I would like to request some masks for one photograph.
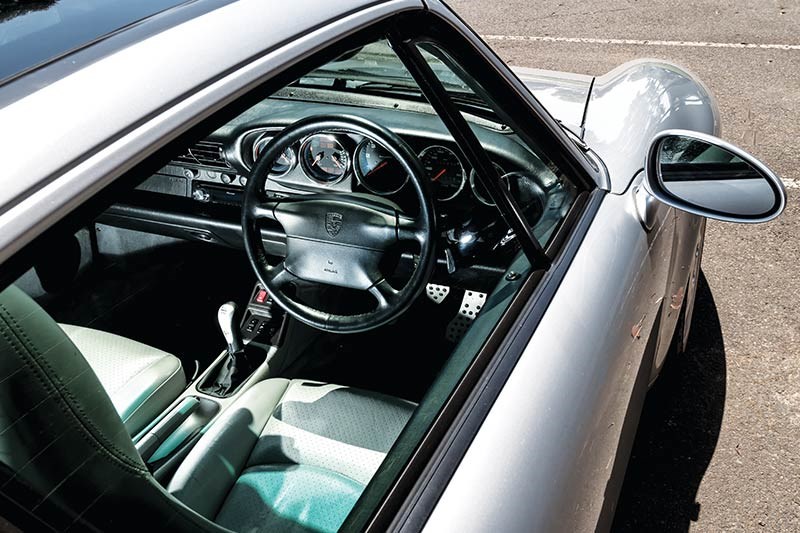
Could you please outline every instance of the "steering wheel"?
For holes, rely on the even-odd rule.
[[[411,148],[395,133],[371,121],[351,116],[312,116],[298,121],[284,129],[266,146],[251,172],[245,189],[242,210],[243,237],[248,257],[259,280],[279,305],[299,321],[325,331],[341,333],[363,332],[386,324],[407,310],[416,297],[423,291],[435,265],[435,216],[425,172]],[[269,199],[263,191],[272,165],[284,149],[311,134],[320,132],[331,133],[341,132],[358,134],[377,142],[393,156],[408,175],[419,204],[419,213],[413,218],[405,215],[392,203],[378,196],[357,194],[299,194],[293,197]],[[290,285],[304,283],[324,284],[369,292],[377,302],[373,311],[354,315],[335,314],[316,309],[288,294],[286,290]],[[415,241],[419,246],[418,264],[405,286],[398,290],[391,286],[381,268],[385,254],[400,241]],[[262,219],[276,220],[283,228],[286,236],[286,257],[276,265],[268,263],[260,228]]]

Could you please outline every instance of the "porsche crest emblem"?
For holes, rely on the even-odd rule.
[[[325,228],[328,234],[332,237],[336,237],[340,231],[342,227],[342,214],[334,212],[329,212],[326,215]]]

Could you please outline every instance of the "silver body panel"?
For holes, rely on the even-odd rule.
[[[634,175],[643,168],[651,139],[659,132],[670,129],[684,129],[719,135],[720,128],[719,115],[714,97],[701,83],[682,68],[668,62],[642,59],[626,63],[595,80],[586,112],[585,130],[583,140],[603,159],[611,178],[611,191],[616,194],[625,191]]]
[[[575,132],[580,132],[593,78],[592,76],[514,66],[512,70],[553,117]]]
[[[646,389],[661,366],[681,312],[671,308],[672,298],[684,288],[703,238],[704,220],[643,197],[641,172],[650,138],[661,130],[679,128],[718,134],[719,124],[713,97],[701,84],[676,66],[654,61],[628,63],[592,82],[592,77],[517,68],[518,80],[496,59],[497,71],[531,95],[531,107],[541,114],[545,110],[576,132],[584,125],[583,139],[604,163],[609,176],[597,172],[597,188],[610,190],[534,335],[427,522],[427,531],[582,531],[608,527]],[[0,263],[6,260],[43,231],[151,153],[269,77],[341,37],[398,11],[422,7],[422,0],[318,2],[295,0],[266,8],[257,0],[241,0],[158,34],[88,66],[0,110],[0,123],[16,125],[0,130],[0,144],[8,157],[0,194]],[[449,18],[480,51],[489,49],[439,2],[430,2],[430,8]],[[560,129],[556,134],[575,154],[580,151]],[[202,63],[184,61],[187,47]],[[31,140],[36,139],[37,154],[31,155]]]
[[[665,61],[642,59],[624,63],[606,74],[595,78],[583,75],[517,67],[512,70],[553,117],[574,132],[579,132],[583,140],[604,162],[611,178],[610,191],[620,193],[626,190],[634,176],[643,168],[650,142],[655,135],[669,129],[685,129],[719,136],[720,130],[719,114],[714,97],[698,80],[681,67]]]

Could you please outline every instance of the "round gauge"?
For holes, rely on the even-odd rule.
[[[344,178],[348,173],[350,165],[350,157],[347,151],[339,141],[334,136],[327,134],[316,134],[307,138],[303,143],[300,150],[301,163],[307,175],[320,183],[329,184],[337,182]]]
[[[495,205],[495,204],[482,182],[477,178],[477,174],[473,168],[470,173],[469,182],[474,195],[481,203],[490,207]],[[503,169],[496,163],[492,163],[497,172],[497,176],[503,176],[505,173]]]
[[[381,145],[370,139],[366,139],[357,146],[355,153],[355,173],[361,185],[371,192],[380,195],[387,195],[396,193],[404,186],[408,179],[408,175],[399,162]]]
[[[296,163],[296,157],[294,149],[291,146],[286,148],[274,162],[270,171],[270,175],[277,176],[282,176],[289,172],[294,166]],[[259,156],[263,150],[269,143],[272,139],[272,137],[262,137],[253,145],[253,161],[257,161]]]
[[[463,189],[466,179],[466,173],[457,155],[449,148],[437,144],[426,148],[419,154],[419,158],[434,187],[436,199],[440,201],[447,201],[453,199]]]

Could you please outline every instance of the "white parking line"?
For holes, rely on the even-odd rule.
[[[800,189],[800,179],[792,178],[782,178],[782,181],[786,189]]]
[[[675,47],[694,47],[748,49],[800,50],[800,44],[768,44],[746,43],[728,43],[693,41],[642,40],[632,39],[612,39],[565,37],[539,36],[507,35],[483,35],[487,41],[529,41],[538,42],[613,45],[660,46]]]

